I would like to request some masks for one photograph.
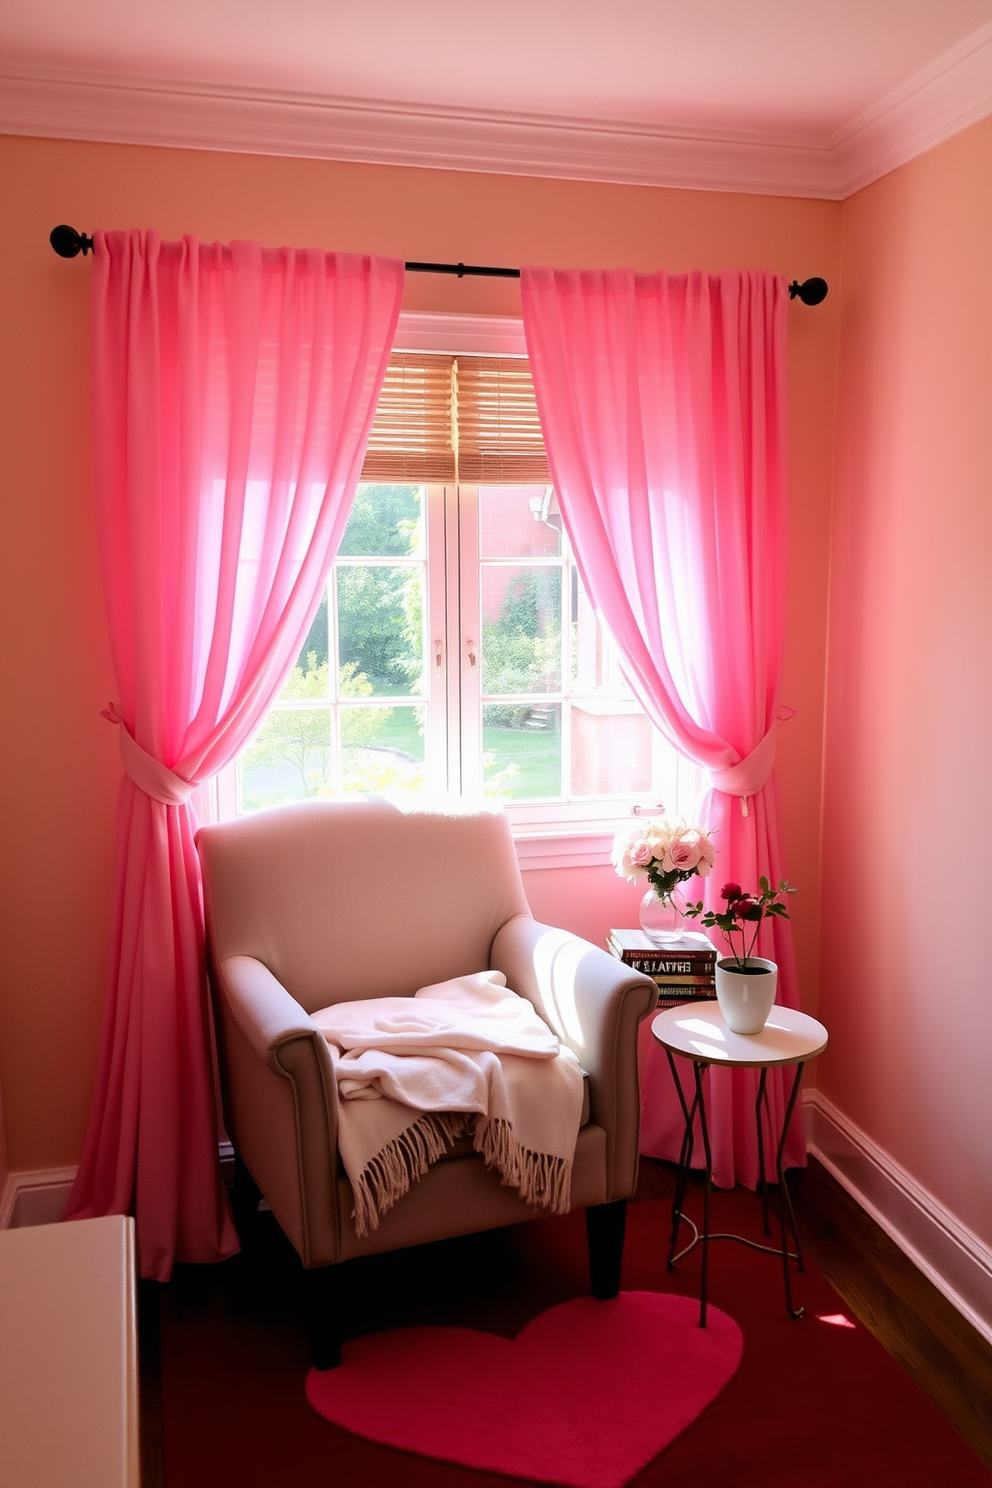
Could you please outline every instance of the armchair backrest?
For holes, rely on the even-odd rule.
[[[370,796],[351,802],[307,802],[201,829],[196,838],[203,870],[207,927],[211,954],[217,964],[233,954],[260,959],[308,1013],[339,1000],[412,994],[418,987],[488,967],[493,938],[506,921],[529,912],[506,816],[500,810],[404,810],[382,799]]]

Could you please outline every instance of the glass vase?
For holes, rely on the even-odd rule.
[[[680,940],[687,927],[685,912],[685,900],[680,889],[676,888],[662,897],[652,888],[645,893],[640,905],[639,918],[642,931],[655,945],[664,946],[672,944]]]

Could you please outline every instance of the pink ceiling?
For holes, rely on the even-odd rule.
[[[442,105],[479,111],[675,127],[733,129],[824,140],[992,21],[992,0],[356,0],[57,0],[5,0],[0,15],[0,53],[7,64],[181,80],[336,98]]]

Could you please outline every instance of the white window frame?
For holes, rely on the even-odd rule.
[[[521,865],[532,869],[608,865],[614,834],[634,816],[666,809],[692,819],[705,780],[702,772],[690,761],[676,755],[674,770],[674,798],[663,802],[632,794],[629,798],[534,803],[504,802]],[[429,627],[425,640],[429,650],[428,687],[434,707],[440,690],[461,691],[466,703],[467,725],[450,705],[446,708],[449,766],[448,789],[457,792],[461,755],[474,745],[481,751],[479,636],[468,634],[461,616],[478,613],[479,570],[466,577],[468,566],[450,565],[443,575],[432,573],[428,562],[427,586],[445,585],[443,635]],[[517,318],[439,313],[403,312],[399,319],[394,351],[483,356],[527,356],[522,320]],[[193,803],[200,821],[228,820],[237,814],[237,766],[234,760],[212,780],[195,792]],[[444,520],[446,550],[458,543],[459,508],[469,494],[463,491],[456,502],[441,487],[433,486],[428,489],[428,502],[444,501],[443,515],[433,511],[433,518]],[[439,684],[433,659],[438,642],[444,641],[444,677],[448,677],[457,647],[459,678]],[[667,748],[658,736],[655,748]]]

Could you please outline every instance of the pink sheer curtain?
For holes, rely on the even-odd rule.
[[[681,752],[710,769],[711,788],[699,813],[714,833],[718,864],[710,880],[694,880],[710,904],[729,879],[754,889],[761,873],[778,882],[783,874],[774,758],[784,624],[786,513],[786,280],[763,272],[639,276],[630,271],[584,272],[525,267],[521,276],[524,324],[541,422],[562,514],[586,589],[618,644],[631,685],[652,721]],[[717,1184],[756,1183],[757,1157],[753,1109],[756,1075],[713,1069],[708,1104]],[[677,1159],[682,1125],[667,1063],[646,1027],[641,1033],[646,1097],[640,1147],[650,1155]],[[796,1007],[798,999],[789,922],[771,920],[758,950],[779,963],[779,1001]],[[784,1080],[768,1079],[776,1134],[785,1110]],[[785,1158],[793,1164],[806,1160],[801,1128],[794,1122]]]
[[[167,1280],[174,1261],[213,1261],[238,1249],[220,1178],[212,1032],[205,980],[201,885],[189,794],[235,756],[272,702],[302,645],[350,509],[402,299],[404,266],[391,260],[235,244],[163,243],[154,232],[96,233],[92,287],[94,444],[102,563],[119,703],[111,706],[125,771],[119,797],[108,998],[96,1087],[84,1149],[67,1217],[135,1212],[142,1275]]]

